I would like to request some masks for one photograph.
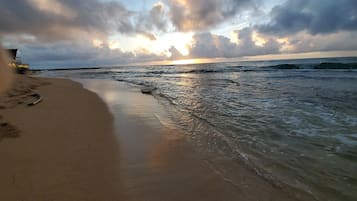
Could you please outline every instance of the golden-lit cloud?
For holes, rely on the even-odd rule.
[[[119,41],[113,40],[114,41],[110,41],[108,45],[109,49],[114,50],[115,49],[119,49],[120,48],[120,44]]]
[[[231,31],[230,34],[230,41],[233,43],[237,44],[238,46],[239,42],[239,36],[237,31]]]
[[[93,39],[92,42],[93,46],[97,48],[99,48],[103,47],[103,43],[104,44],[102,40],[97,39]]]
[[[70,8],[60,2],[61,1],[55,0],[28,0],[33,7],[40,10],[41,11],[47,12],[51,14],[53,14],[67,18],[73,19],[72,18],[76,17],[76,13]]]
[[[188,56],[190,52],[189,51],[189,50],[192,45],[193,41],[192,36],[193,38],[193,34],[192,32],[188,33],[181,33],[177,32],[177,33],[168,34],[164,41],[168,43],[169,45],[174,47],[184,56]]]
[[[98,39],[93,39],[92,42],[93,47],[98,48],[110,48],[108,49],[113,50],[120,49],[120,42],[117,40],[113,40],[105,41]]]
[[[255,31],[252,33],[252,40],[254,41],[255,45],[262,47],[266,45],[265,44],[267,43],[267,40],[261,36]]]
[[[152,54],[161,55],[165,55],[169,57],[173,55],[169,51],[172,46],[178,51],[181,56],[189,56],[189,50],[192,44],[192,39],[193,33],[186,33],[175,32],[171,33],[161,34],[156,40],[152,40],[144,35],[140,34],[133,36],[119,35],[114,38],[121,45],[121,49],[126,52],[135,52],[144,49]]]

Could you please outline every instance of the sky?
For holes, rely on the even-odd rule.
[[[109,66],[152,63],[169,64],[176,64],[205,61],[219,61],[239,59],[264,59],[336,56],[357,56],[357,0],[351,0],[167,0],[20,0],[2,1],[0,3],[0,40],[3,48],[19,48],[21,59],[35,68],[80,67]]]

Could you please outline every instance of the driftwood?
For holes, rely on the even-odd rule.
[[[157,89],[153,87],[144,87],[146,88],[142,88],[141,91],[143,94],[152,94],[153,91]]]
[[[30,95],[28,95],[34,98],[36,100],[29,102],[31,103],[26,104],[29,106],[33,106],[36,105],[42,101],[43,99],[43,97],[38,93],[34,93]]]

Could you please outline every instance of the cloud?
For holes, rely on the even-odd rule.
[[[155,29],[161,31],[166,31],[168,27],[169,22],[167,16],[168,14],[166,10],[165,11],[165,6],[163,3],[159,2],[157,3],[155,3],[151,9],[148,14],[141,16],[142,27],[143,28],[147,30],[153,30]]]
[[[49,42],[63,40],[77,40],[83,38],[105,38],[112,34],[118,33],[131,35],[136,34],[141,34],[154,40],[155,36],[150,32],[155,29],[160,30],[164,30],[166,26],[165,14],[162,4],[155,4],[151,10],[147,13],[142,14],[128,10],[119,2],[115,1],[85,0],[78,0],[74,1],[66,0],[14,0],[10,1],[0,1],[0,11],[1,15],[0,22],[0,35],[18,35],[18,37],[27,37],[32,36],[37,40],[43,42]]]
[[[357,50],[357,44],[355,39],[357,35],[357,0],[341,0],[337,1],[329,0],[320,1],[310,0],[286,0],[280,5],[274,6],[269,15],[262,19],[263,12],[259,13],[260,24],[256,17],[260,0],[166,0],[154,4],[150,9],[141,12],[129,10],[118,1],[96,0],[13,0],[9,1],[0,1],[0,40],[7,47],[15,47],[21,49],[23,61],[30,63],[34,67],[44,67],[89,66],[112,65],[171,59],[212,58],[228,58],[269,54],[306,52],[315,51]],[[236,25],[241,29],[233,32],[233,37],[228,38],[226,33],[218,32],[226,35],[217,35],[210,32],[213,28],[230,22],[229,31]],[[240,19],[242,23],[234,24],[232,19]]]
[[[156,36],[151,32],[150,31],[162,32],[166,32],[168,28],[169,24],[168,18],[167,17],[168,15],[164,4],[160,2],[156,3],[155,3],[149,12],[147,12],[141,13],[134,17],[134,24],[133,28],[134,28],[131,32],[139,34],[151,40],[156,40]]]
[[[235,36],[234,41],[237,41],[237,43],[232,42],[232,40],[224,36],[215,35],[210,33],[204,33],[196,34],[193,38],[194,42],[190,50],[190,56],[197,58],[229,58],[247,56],[267,54],[274,54],[279,53],[281,47],[279,43],[275,40],[271,38],[267,38],[264,44],[258,44],[257,41],[254,41],[254,30],[250,28],[245,28],[235,32]]]
[[[223,36],[216,35],[206,32],[207,33],[202,33],[194,35],[193,40],[193,44],[190,53],[193,57],[202,58],[228,57],[234,57],[237,51],[237,46],[233,43],[230,42],[230,39]]]
[[[306,32],[300,32],[296,34],[289,36],[288,40],[281,44],[283,53],[301,53],[305,52],[338,51],[353,51],[357,50],[357,41],[355,40],[357,36],[357,32],[340,31],[340,32],[328,34],[323,34],[313,35]]]
[[[169,14],[171,19],[172,24],[180,31],[199,30],[206,30],[206,29],[217,25],[225,21],[234,17],[241,12],[244,12],[255,7],[255,3],[251,0],[190,0],[166,0],[167,4],[170,10]]]
[[[157,40],[153,31],[166,29],[165,10],[164,5],[160,3],[154,4],[151,10],[140,13],[128,10],[119,1],[83,0],[13,0],[11,1],[0,1],[0,37],[2,44],[8,47],[15,47],[21,49],[23,61],[30,63],[32,67],[49,67],[110,65],[158,60],[164,59],[162,55],[156,55],[147,51],[137,50],[130,52],[125,52],[120,49],[119,43],[113,43],[111,37],[115,34],[127,35],[130,37],[135,37],[135,35],[141,35],[151,40]]]
[[[340,31],[352,31],[357,30],[357,0],[326,0],[322,1],[310,0],[289,0],[281,5],[274,7],[270,13],[271,21],[266,24],[257,26],[260,32],[281,35],[288,35],[302,31],[305,31],[313,35],[318,34],[328,34]]]
[[[144,62],[162,60],[166,58],[164,55],[156,55],[144,50],[133,52],[124,52],[118,48],[116,49],[110,49],[108,44],[103,44],[99,47],[93,48],[92,44],[81,41],[62,41],[62,42],[43,44],[33,44],[24,46],[21,50],[21,55],[22,60],[31,63],[32,68],[42,68],[65,67],[82,67],[105,66],[113,66],[121,64],[126,64],[136,62]]]
[[[173,46],[170,46],[172,47],[168,50],[170,54],[171,54],[170,59],[175,60],[188,58],[184,56]]]
[[[36,9],[47,13],[56,15],[71,19],[72,18],[74,18],[76,14],[70,9],[72,8],[67,7],[59,2],[58,0],[28,0],[29,3]]]
[[[105,3],[94,0],[78,0],[74,1],[60,0],[14,0],[10,1],[0,1],[0,11],[1,15],[0,22],[0,34],[7,34],[30,35],[41,41],[54,41],[68,39],[72,39],[84,37],[90,33],[96,33],[96,35],[106,35],[115,28],[125,30],[126,27],[131,27],[128,18],[132,13],[128,11],[119,3],[109,2]]]

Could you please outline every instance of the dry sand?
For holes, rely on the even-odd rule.
[[[28,200],[32,201],[53,200],[125,200],[121,193],[121,185],[119,175],[119,149],[118,144],[113,134],[113,119],[104,102],[95,94],[83,89],[81,85],[72,81],[59,79],[45,79],[17,76],[15,81],[16,85],[11,91],[0,97],[0,114],[1,118],[0,137],[0,200],[8,201],[17,200]],[[35,106],[29,107],[26,103],[31,100],[31,94],[34,90],[43,96],[44,101]]]

